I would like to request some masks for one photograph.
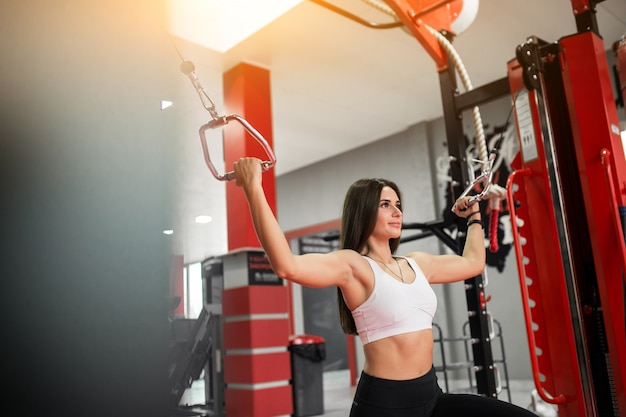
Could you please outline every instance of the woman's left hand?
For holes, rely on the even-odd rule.
[[[471,197],[467,196],[458,199],[455,203],[452,210],[457,216],[463,218],[467,218],[472,215],[480,211],[479,207],[476,202],[470,203]]]

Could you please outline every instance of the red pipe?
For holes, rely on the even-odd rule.
[[[532,327],[532,318],[529,303],[528,291],[526,287],[521,245],[519,235],[517,232],[517,218],[515,210],[515,204],[513,196],[513,186],[514,180],[517,175],[531,175],[531,171],[527,169],[512,171],[507,180],[507,200],[509,207],[510,216],[514,241],[516,259],[518,267],[518,276],[520,285],[527,337],[534,383],[539,395],[546,403],[555,404],[565,404],[565,397],[562,393],[553,398],[544,389],[541,383],[540,376],[539,367],[534,335]]]

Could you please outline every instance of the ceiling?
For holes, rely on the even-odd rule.
[[[194,62],[199,79],[215,103],[218,114],[223,110],[221,79],[223,73],[236,64],[245,62],[269,69],[271,76],[274,151],[277,158],[275,174],[279,176],[396,133],[416,123],[441,117],[443,113],[436,65],[415,38],[402,29],[372,29],[359,24],[310,1],[305,0],[225,53],[219,53],[200,46],[201,40],[178,32],[176,45],[183,57]],[[514,57],[515,47],[532,35],[551,42],[577,31],[570,0],[481,0],[475,21],[452,42],[462,61],[475,88],[506,76],[506,62]],[[179,183],[179,217],[175,232],[176,251],[183,256],[187,264],[227,252],[226,236],[224,184],[214,179],[204,164],[198,140],[190,140],[184,155],[189,159]],[[597,6],[597,20],[607,49],[626,32],[626,2],[622,0],[606,0]],[[362,0],[327,0],[332,3],[370,22],[389,23],[394,19]],[[197,129],[208,117],[189,82],[184,79],[187,97],[193,101],[188,119],[190,134],[197,135]],[[208,224],[196,224],[193,219],[199,215],[210,215],[214,220]]]

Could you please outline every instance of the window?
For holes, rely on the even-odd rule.
[[[197,318],[202,310],[203,306],[203,297],[202,274],[201,263],[195,263],[187,266],[184,270],[184,286],[185,292],[184,296],[185,300],[185,317],[190,318]]]

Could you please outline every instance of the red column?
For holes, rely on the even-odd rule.
[[[289,335],[288,288],[279,280],[269,285],[257,285],[259,281],[250,275],[269,273],[262,271],[264,262],[256,258],[265,256],[259,249],[260,245],[256,236],[246,200],[242,191],[232,180],[226,186],[228,244],[229,254],[224,257],[224,286],[222,301],[224,323],[223,328],[225,403],[225,409],[227,417],[269,417],[293,414],[290,355],[288,351]],[[239,64],[224,74],[225,115],[240,115],[265,138],[269,145],[273,146],[269,71],[247,64]],[[243,156],[254,156],[264,160],[268,159],[261,145],[239,124],[230,123],[223,129],[225,166],[227,171],[232,170],[233,163]],[[272,210],[276,214],[275,174],[273,168],[263,174],[263,183],[266,196]]]
[[[225,105],[225,114],[236,114],[246,119],[265,139],[273,149],[270,79],[269,71],[248,64],[242,63],[227,71],[223,77]],[[228,247],[230,251],[246,247],[259,247],[258,239],[255,234],[245,197],[232,180],[226,186],[228,229]],[[260,144],[247,133],[244,128],[236,123],[232,122],[223,129],[224,147],[224,156],[226,171],[230,171],[234,162],[245,156],[253,156],[267,161],[267,157]],[[263,174],[263,182],[265,193],[272,210],[276,213],[275,175],[273,169]]]
[[[227,386],[225,392],[225,408],[227,417],[269,417],[293,414],[291,375],[290,355],[286,347],[289,335],[289,319],[287,311],[287,286],[274,286],[252,285],[223,290],[223,313],[224,319],[223,336],[225,353],[224,358],[224,379]]]

